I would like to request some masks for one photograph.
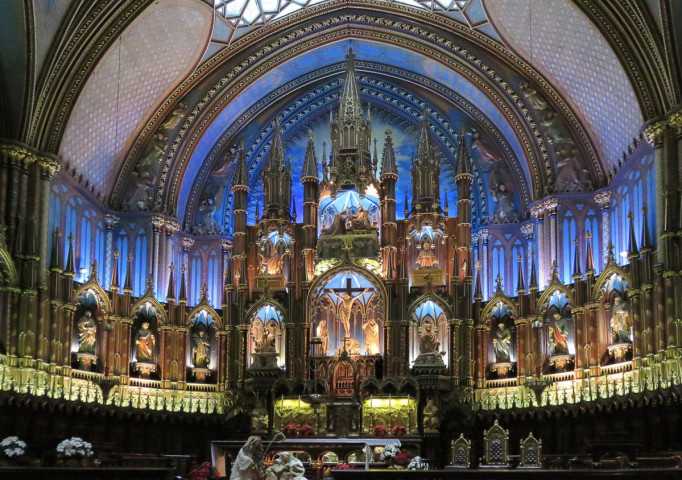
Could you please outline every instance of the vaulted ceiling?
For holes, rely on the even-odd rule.
[[[538,0],[387,1],[371,0],[219,0],[209,3],[198,0],[149,0],[74,2],[48,0],[12,1],[0,6],[0,63],[4,93],[0,98],[0,135],[60,156],[67,168],[110,208],[125,210],[131,175],[140,159],[148,155],[152,139],[161,131],[168,139],[149,209],[177,216],[189,230],[203,196],[216,194],[214,172],[221,171],[221,208],[228,212],[231,151],[242,140],[247,149],[254,194],[259,191],[258,175],[268,151],[273,119],[282,118],[285,144],[296,168],[306,130],[314,130],[320,156],[330,108],[336,108],[347,47],[356,49],[362,99],[373,111],[379,153],[386,125],[392,125],[398,136],[399,157],[406,163],[417,139],[412,138],[422,110],[426,109],[438,153],[453,165],[460,135],[467,140],[475,159],[478,216],[486,217],[491,190],[501,177],[515,193],[515,203],[522,218],[533,201],[566,187],[556,184],[559,162],[569,156],[576,158],[585,176],[574,190],[590,190],[607,185],[624,153],[646,122],[658,118],[680,103],[677,38],[680,12],[674,2]]]

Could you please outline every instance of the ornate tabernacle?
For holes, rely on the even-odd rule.
[[[484,432],[483,436],[484,444],[484,455],[481,459],[480,467],[483,468],[487,467],[502,468],[509,466],[508,457],[508,444],[509,434],[508,430],[504,430],[499,424],[496,419],[493,426]]]
[[[520,456],[518,468],[542,468],[542,440],[536,439],[531,432],[528,437],[520,441]]]
[[[451,441],[450,450],[450,464],[446,467],[451,468],[469,468],[471,459],[471,441],[464,438],[464,434],[462,434],[456,439]]]

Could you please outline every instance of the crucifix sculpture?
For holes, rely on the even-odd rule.
[[[325,292],[331,299],[333,295],[339,299],[340,303],[336,307],[336,311],[343,326],[344,330],[344,338],[349,338],[351,333],[350,324],[350,319],[352,312],[352,308],[359,297],[371,290],[368,288],[352,287],[350,278],[346,278],[346,285],[341,294],[337,293],[334,289],[326,289]],[[361,292],[354,296],[353,292]]]

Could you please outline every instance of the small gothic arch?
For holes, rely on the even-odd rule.
[[[357,364],[347,355],[343,355],[334,363],[331,369],[331,376],[332,394],[335,398],[342,397],[355,397],[357,392]]]
[[[278,302],[263,295],[246,313],[244,319],[248,328],[248,335],[246,340],[247,362],[248,366],[264,367],[267,363],[268,367],[284,367],[285,363],[286,345],[285,310]],[[277,358],[271,360],[270,355]]]
[[[84,292],[91,291],[97,300],[102,314],[106,314],[111,312],[111,304],[109,296],[99,283],[98,278],[98,266],[95,261],[91,267],[90,275],[87,281],[78,288],[76,289],[74,297],[79,298]]]
[[[609,261],[605,269],[597,278],[592,290],[592,298],[597,299],[603,295],[610,293],[606,291],[607,287],[613,276],[620,277],[625,284],[631,284],[630,274],[625,269],[618,265],[613,261]]]
[[[15,265],[9,253],[6,248],[5,242],[4,231],[5,227],[0,224],[0,287],[7,287],[16,286],[18,279]]]
[[[537,310],[542,311],[544,307],[546,307],[549,302],[550,297],[557,291],[565,295],[568,301],[568,304],[573,305],[574,303],[572,290],[564,285],[554,274],[552,280],[540,297],[537,302]]]
[[[144,296],[140,297],[137,302],[134,303],[131,309],[132,317],[135,319],[143,308],[151,306],[154,308],[157,319],[157,323],[159,327],[167,324],[168,323],[166,311],[163,305],[148,291]]]

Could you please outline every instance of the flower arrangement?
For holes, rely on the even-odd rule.
[[[15,436],[7,437],[0,442],[0,447],[4,456],[8,458],[16,458],[24,455],[27,444]]]
[[[337,464],[333,469],[338,470],[348,470],[355,469],[355,466],[347,463],[339,463],[341,464]]]
[[[192,468],[188,474],[189,480],[200,480],[219,479],[220,475],[210,462],[205,462]]]
[[[393,426],[392,431],[393,435],[397,437],[401,437],[406,434],[407,430],[406,426],[402,425],[397,425]]]
[[[392,443],[386,445],[380,455],[381,461],[393,460],[401,451],[399,445],[396,443]]]
[[[314,429],[311,425],[305,424],[304,424],[298,430],[301,436],[312,436],[314,433]]]
[[[71,437],[70,439],[66,439],[59,443],[56,450],[59,456],[67,458],[90,458],[93,454],[92,446],[91,443],[85,441],[79,437]]]
[[[395,465],[405,468],[410,463],[412,458],[410,454],[406,451],[402,450],[404,451],[400,451],[394,458],[393,461]]]
[[[380,424],[375,426],[372,429],[372,431],[375,436],[379,436],[382,437],[387,435],[388,433],[388,428],[385,426]]]
[[[297,434],[298,428],[296,425],[290,424],[288,424],[283,427],[282,428],[282,432],[285,436],[290,437],[294,436]]]

